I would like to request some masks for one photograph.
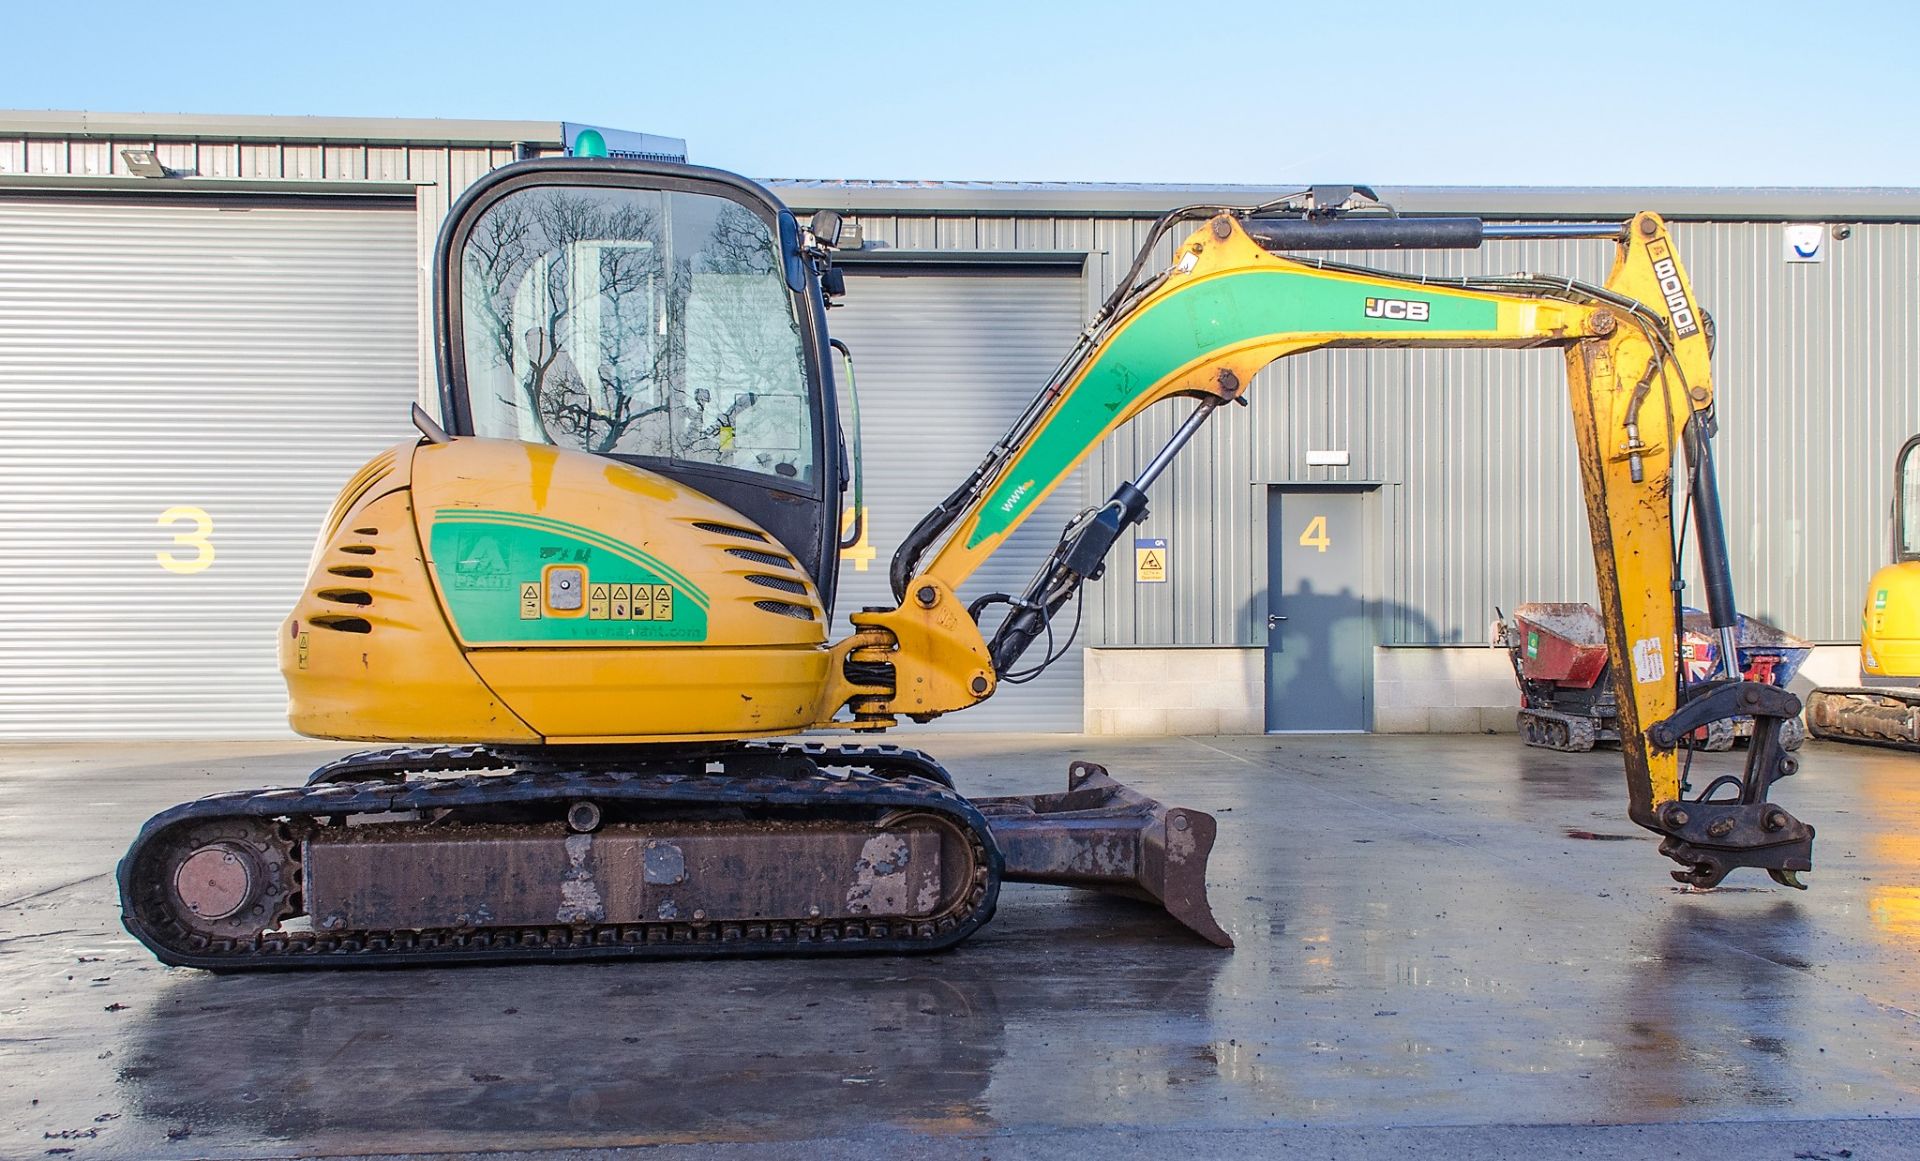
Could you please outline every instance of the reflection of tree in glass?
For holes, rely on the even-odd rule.
[[[539,196],[503,199],[477,226],[467,247],[468,326],[481,321],[495,365],[512,367],[516,399],[500,401],[526,418],[538,417],[539,430],[551,441],[599,452],[611,451],[646,416],[666,411],[670,362],[681,352],[678,334],[653,335],[653,283],[660,273],[661,240],[655,213],[588,193],[554,191]]]
[[[596,452],[614,451],[628,431],[648,416],[667,410],[667,392],[660,390],[675,343],[670,333],[653,342],[652,283],[659,272],[661,248],[656,215],[633,206],[557,190],[534,203],[553,260],[546,264],[547,328],[521,376],[525,392],[558,442]],[[589,368],[577,365],[581,358],[593,361]]]
[[[489,398],[504,434],[597,452],[703,460],[795,476],[812,462],[801,346],[777,248],[765,223],[743,207],[660,194],[586,189],[549,189],[505,197],[484,214],[469,237],[463,260],[469,391]]]
[[[776,458],[771,451],[800,451],[797,424],[804,424],[804,412],[763,406],[770,398],[797,398],[805,373],[800,365],[797,325],[784,301],[785,281],[764,222],[740,206],[723,207],[691,265],[691,296],[687,305],[689,401],[680,436],[684,451],[703,459],[732,463],[736,450],[753,456],[756,467],[786,475],[797,474],[792,453]]]
[[[468,359],[472,361],[477,350],[485,350],[494,367],[511,367],[514,360],[514,329],[508,284],[523,272],[535,247],[535,225],[525,198],[507,198],[491,208],[470,233],[464,252],[464,322]],[[520,401],[500,400],[509,407],[517,407]]]

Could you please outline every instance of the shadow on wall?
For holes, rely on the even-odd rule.
[[[1440,637],[1436,627],[1414,608],[1388,601],[1367,599],[1344,586],[1336,592],[1318,592],[1305,577],[1290,591],[1257,595],[1252,603],[1256,617],[1279,616],[1284,620],[1268,620],[1267,699],[1270,729],[1279,721],[1287,729],[1371,729],[1372,649],[1385,641],[1385,626],[1396,622],[1414,640],[1433,641]]]

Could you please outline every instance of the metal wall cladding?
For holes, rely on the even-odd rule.
[[[58,198],[0,197],[0,381],[6,438],[0,441],[0,737],[286,736],[285,689],[275,667],[275,636],[303,581],[315,533],[341,485],[372,453],[405,437],[419,366],[415,207],[329,199],[322,205],[145,200],[65,194]],[[192,541],[204,513],[211,554]]]
[[[887,273],[851,270],[846,305],[829,314],[830,331],[853,351],[859,397],[870,560],[857,553],[843,557],[833,637],[851,632],[846,614],[866,606],[894,607],[887,575],[891,554],[912,527],[966,478],[1051,375],[1084,323],[1082,280],[1056,272],[955,274],[904,270]],[[987,703],[913,729],[1079,731],[1083,722],[1081,648],[1090,626],[1082,624],[1079,636],[1055,664],[1027,685],[1003,685]],[[1055,545],[1064,524],[1087,503],[1083,474],[1075,474],[1056,491],[960,591],[964,601],[992,592],[1021,593]],[[1073,610],[1067,610],[1055,647],[1065,648]],[[1023,667],[1044,657],[1044,637],[1023,660]],[[1003,609],[982,617],[991,632]]]
[[[1384,511],[1379,585],[1383,641],[1403,645],[1484,644],[1494,611],[1525,600],[1594,600],[1591,553],[1579,489],[1561,356],[1553,351],[1380,351],[1319,351],[1271,366],[1254,382],[1248,409],[1225,410],[1153,489],[1153,514],[1139,533],[1170,539],[1170,583],[1138,586],[1122,571],[1089,589],[1095,645],[1255,645],[1266,640],[1266,487],[1279,482],[1378,481]],[[1717,448],[1738,599],[1742,609],[1818,642],[1856,641],[1862,589],[1887,552],[1890,457],[1920,418],[1920,224],[1864,223],[1828,244],[1824,263],[1787,264],[1781,222],[1682,221],[1672,227],[1701,303],[1717,320],[1716,387],[1721,430]],[[1121,277],[1151,223],[1132,218],[864,216],[860,218],[869,243],[912,249],[1088,251],[1089,308]],[[1613,255],[1609,243],[1571,240],[1490,243],[1476,252],[1340,253],[1339,260],[1437,276],[1535,272],[1603,282]],[[1090,493],[1105,496],[1164,444],[1187,406],[1178,401],[1138,420],[1097,452],[1088,468]],[[1314,450],[1346,450],[1346,468],[1308,467]],[[1163,241],[1153,261],[1168,262],[1173,243]]]
[[[128,135],[71,137],[47,134],[0,138],[0,174],[55,178],[133,178],[123,151],[150,148],[169,170],[205,179],[336,184],[347,194],[358,182],[413,186],[418,209],[414,261],[420,271],[430,270],[440,224],[454,200],[479,177],[513,159],[513,149],[505,144],[330,140],[324,141],[284,141],[200,136],[168,140]],[[424,353],[432,350],[432,328],[424,276],[416,304],[417,343]],[[419,360],[418,396],[424,403],[436,397],[430,357]]]
[[[446,183],[455,195],[479,175],[512,159],[512,150],[504,145],[332,141],[310,142],[199,138],[156,141],[149,137],[61,137],[54,134],[26,137],[0,137],[0,174],[87,177],[134,177],[122,153],[129,149],[154,150],[160,162],[172,170],[202,178],[303,181]]]

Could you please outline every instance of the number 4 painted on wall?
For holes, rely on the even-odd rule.
[[[859,514],[861,537],[856,544],[842,553],[842,559],[854,561],[856,571],[866,572],[877,553],[870,543],[871,521],[868,510],[863,507]],[[853,529],[855,522],[855,511],[851,506],[842,510],[841,533],[843,537]]]
[[[1324,514],[1313,517],[1297,540],[1300,545],[1314,548],[1321,553],[1326,552],[1330,544]]]

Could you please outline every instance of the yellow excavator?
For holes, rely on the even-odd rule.
[[[1913,686],[1829,687],[1816,689],[1808,696],[1806,716],[1810,731],[1819,738],[1920,750],[1920,433],[1908,438],[1895,455],[1891,512],[1893,560],[1870,577],[1861,618],[1860,669],[1868,676],[1914,682]]]
[[[859,734],[968,709],[1063,656],[1068,612],[1122,534],[1146,517],[1148,489],[1195,433],[1275,359],[1324,347],[1549,347],[1563,350],[1618,706],[1631,819],[1661,835],[1681,881],[1705,888],[1748,866],[1791,885],[1810,866],[1813,829],[1768,800],[1773,782],[1796,769],[1778,730],[1800,707],[1789,692],[1739,679],[1682,685],[1676,483],[1690,506],[1712,622],[1730,659],[1736,615],[1711,453],[1710,328],[1659,215],[1601,224],[1487,224],[1475,218],[1400,218],[1362,187],[1320,187],[1264,206],[1193,206],[1167,213],[1059,369],[969,476],[904,538],[889,570],[897,606],[852,612],[850,636],[829,642],[845,489],[863,487],[842,435],[826,306],[846,288],[832,261],[839,216],[822,211],[804,226],[763,187],[717,170],[637,161],[548,159],[503,166],[453,207],[434,270],[440,419],[414,409],[420,438],[381,453],[349,482],[324,523],[303,592],[278,642],[296,730],[313,737],[391,743],[325,764],[301,787],[221,794],[168,809],[147,822],[118,869],[125,926],[165,961],[217,970],[745,954],[927,951],[955,944],[987,922],[1005,880],[1089,886],[1151,899],[1204,938],[1229,946],[1204,894],[1215,820],[1134,793],[1091,764],[1074,763],[1062,793],[968,800],[930,756],[890,745],[794,740],[810,729]],[[1106,436],[1151,406],[1179,398],[1193,409],[1138,477],[1071,521],[1025,591],[961,600],[959,589]],[[1554,276],[1418,278],[1296,255],[1333,251],[1478,247],[1485,239],[1593,237],[1617,253],[1605,286]],[[1756,721],[1745,767],[1690,795],[1677,748],[1697,728],[1738,714]],[[1160,240],[1190,228],[1165,269],[1149,269]]]

